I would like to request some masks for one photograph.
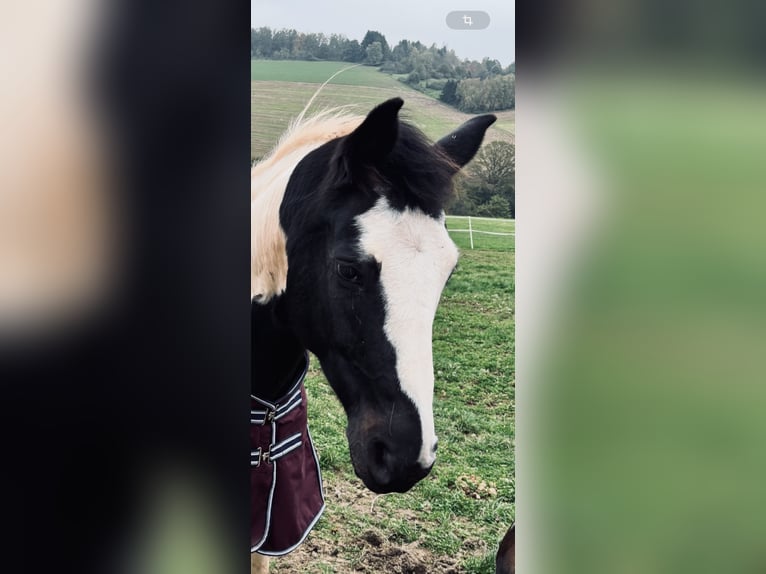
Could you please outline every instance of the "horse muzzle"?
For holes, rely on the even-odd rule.
[[[419,461],[409,462],[398,456],[396,448],[379,439],[374,441],[369,447],[368,468],[371,480],[365,481],[366,486],[376,493],[383,493],[396,492],[403,493],[408,491],[418,482],[424,478],[430,473],[433,463],[426,467],[422,466]]]
[[[371,491],[380,494],[395,492],[403,493],[408,491],[416,484],[430,473],[433,463],[424,467],[418,459],[419,449],[413,447],[412,440],[402,444],[386,435],[371,435],[361,441],[349,439],[352,462],[356,474]]]

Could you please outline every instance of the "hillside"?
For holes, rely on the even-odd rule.
[[[276,61],[252,60],[251,65],[251,158],[256,159],[268,152],[289,123],[304,107],[321,83],[348,64],[340,62]],[[310,112],[338,106],[348,106],[351,112],[365,114],[377,104],[391,97],[399,96],[405,100],[402,116],[411,121],[433,139],[441,137],[472,116],[461,112],[407,86],[389,75],[378,72],[375,68],[361,66],[343,72],[324,88],[311,107]],[[488,132],[487,141],[500,140],[514,142],[515,111],[497,112],[498,121]]]

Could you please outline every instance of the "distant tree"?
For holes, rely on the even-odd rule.
[[[494,141],[484,146],[471,163],[470,168],[470,192],[474,200],[479,205],[487,204],[495,195],[504,198],[509,211],[509,217],[515,217],[515,148],[513,144],[501,141]]]
[[[457,179],[455,199],[448,208],[448,213],[456,215],[471,215],[491,217],[515,217],[515,166],[514,145],[504,141],[495,141],[484,146],[466,169],[465,175]]]
[[[377,31],[369,31],[368,29],[361,43],[361,46],[365,54],[368,47],[375,42],[379,42],[381,44],[383,59],[387,59],[390,54],[390,49],[385,37],[383,34]]]
[[[262,27],[257,29],[251,29],[251,57],[260,58],[270,58],[273,52],[272,41],[272,32],[270,28],[266,27]]]
[[[272,38],[272,57],[276,59],[288,59],[292,57],[294,46],[298,33],[294,30],[283,29],[273,32]]]
[[[343,59],[343,51],[344,43],[349,41],[344,36],[336,34],[331,34],[328,42],[327,51],[327,59],[339,61]]]
[[[453,105],[457,103],[457,91],[458,81],[450,79],[452,80],[448,80],[443,89],[440,96],[440,100],[448,104]]]
[[[422,79],[422,78],[419,73],[415,70],[414,70],[407,75],[406,82],[407,84],[414,85],[419,84]]]
[[[480,78],[482,74],[485,70],[484,66],[480,63],[476,61],[465,61],[463,64],[464,73],[464,77],[469,78]]]
[[[322,34],[316,34],[310,33],[308,34],[301,34],[300,37],[302,41],[302,45],[303,59],[314,59],[318,58],[323,36]]]
[[[394,62],[400,62],[410,56],[411,50],[411,46],[409,40],[401,40],[392,50],[390,59]]]
[[[437,67],[435,73],[435,77],[440,78],[450,78],[455,74],[451,66],[445,62],[441,62]]]
[[[357,40],[352,40],[346,43],[343,49],[342,56],[343,61],[350,62],[354,63],[361,62],[365,56],[365,54]]]
[[[389,59],[382,63],[381,68],[380,66],[380,71],[389,74],[396,74],[400,73],[398,69],[397,63]]]
[[[366,54],[365,63],[372,65],[380,65],[383,60],[383,51],[381,43],[376,41],[371,43],[366,49]]]
[[[281,48],[281,49],[272,53],[272,58],[276,60],[290,60],[292,56],[291,51],[287,48]]]
[[[478,100],[480,96],[480,79],[471,78],[471,79],[462,80],[458,85],[456,92],[457,105],[460,110],[472,113],[480,111],[481,107]]]
[[[455,105],[462,111],[472,113],[479,113],[498,110],[511,109],[515,107],[515,77],[511,75],[501,75],[481,80],[477,78],[463,80],[459,82],[456,92],[457,101]]]
[[[512,217],[511,209],[508,200],[504,197],[500,195],[493,195],[487,202],[481,205],[476,208],[476,216],[499,218],[508,218]]]
[[[496,186],[512,183],[515,176],[515,146],[510,143],[502,141],[493,141],[483,146],[471,165],[473,173],[478,176],[489,185]]]
[[[456,186],[455,192],[452,197],[451,201],[446,210],[450,215],[477,215],[477,206],[470,194],[464,186],[459,183]]]
[[[444,88],[448,80],[440,79],[431,79],[427,81],[426,86],[427,88],[441,92]]]
[[[305,36],[306,35],[300,34],[293,39],[292,48],[290,52],[290,59],[300,60],[302,59],[306,59],[308,53],[304,50]]]
[[[503,70],[502,66],[498,60],[487,58],[482,59],[482,63],[486,71],[486,75],[483,77],[489,77],[502,74]]]

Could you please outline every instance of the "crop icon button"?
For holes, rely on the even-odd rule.
[[[489,14],[483,11],[452,11],[447,14],[446,19],[446,23],[449,28],[459,30],[480,30],[485,29],[489,26],[490,20]]]

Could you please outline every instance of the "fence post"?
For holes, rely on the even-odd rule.
[[[468,217],[469,232],[470,240],[470,247],[472,251],[474,248],[472,230],[471,218],[469,215]]]

